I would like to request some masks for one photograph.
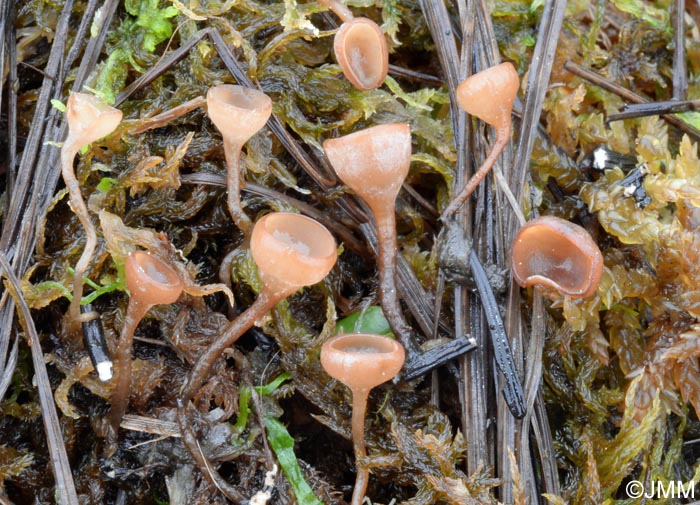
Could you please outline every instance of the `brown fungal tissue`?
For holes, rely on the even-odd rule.
[[[131,355],[134,333],[140,321],[153,305],[174,303],[179,297],[184,287],[184,283],[175,270],[162,260],[144,251],[133,251],[127,258],[125,265],[126,281],[130,296],[126,315],[120,336],[115,361],[116,381],[111,401],[110,422],[110,431],[108,439],[108,452],[116,450],[117,431],[127,407],[131,382]]]
[[[369,478],[368,468],[359,465],[366,456],[364,425],[368,396],[371,389],[394,378],[402,367],[405,359],[405,352],[401,344],[388,337],[370,334],[348,334],[335,337],[324,343],[321,352],[321,364],[329,375],[349,387],[352,392],[352,432],[357,470],[357,475],[351,505],[359,505],[363,502]]]
[[[354,18],[350,10],[343,4],[337,0],[321,0],[320,3],[331,9],[343,22],[334,38],[334,52],[339,65],[346,78],[359,90],[371,90],[380,87],[383,83],[388,73],[388,47],[383,33],[378,25],[373,21],[367,18],[361,17]]]
[[[230,214],[237,227],[247,236],[252,228],[252,223],[248,216],[242,211],[240,197],[241,177],[240,158],[243,145],[256,133],[263,127],[271,115],[272,105],[271,99],[261,91],[236,85],[219,85],[209,89],[207,96],[207,107],[209,117],[222,135],[227,166],[227,202]]]
[[[61,164],[62,176],[68,190],[71,208],[78,217],[85,231],[86,239],[85,247],[75,267],[73,278],[73,296],[68,313],[71,326],[95,317],[94,313],[80,314],[80,303],[83,292],[83,278],[97,244],[97,236],[95,227],[89,216],[73,166],[74,158],[82,148],[114,131],[122,119],[122,112],[110,106],[92,95],[84,93],[73,93],[69,98],[67,105],[66,114],[68,129],[68,135],[61,148]]]
[[[196,439],[186,420],[187,405],[208,378],[213,365],[226,349],[230,346],[257,321],[274,308],[277,303],[304,287],[313,285],[324,279],[336,263],[337,249],[335,239],[323,225],[312,219],[299,214],[287,213],[271,213],[258,220],[252,231],[250,246],[252,256],[258,266],[263,288],[256,301],[233,321],[222,335],[213,342],[199,358],[186,379],[178,401],[178,420],[184,441],[198,465],[209,478],[230,497],[236,496],[235,490],[211,467],[198,448]]]
[[[585,298],[595,293],[600,282],[603,269],[603,258],[600,250],[593,239],[584,228],[563,219],[552,216],[543,216],[531,221],[521,228],[513,243],[511,257],[511,266],[514,278],[521,287],[538,286],[550,297],[556,297],[558,293],[574,298]]]
[[[415,346],[410,338],[411,329],[403,318],[396,287],[396,269],[398,249],[396,234],[395,201],[409,170],[411,154],[411,138],[409,125],[404,123],[378,125],[340,138],[325,140],[323,147],[338,177],[369,205],[376,224],[378,240],[378,263],[380,303],[392,329],[411,354],[415,351]]]
[[[514,66],[510,63],[506,62],[479,72],[465,79],[457,88],[457,101],[462,109],[493,127],[496,132],[496,138],[488,155],[482,164],[444,211],[442,215],[444,221],[457,211],[484,178],[491,169],[503,150],[509,142],[511,130],[511,114],[514,102],[519,86],[519,78]]]

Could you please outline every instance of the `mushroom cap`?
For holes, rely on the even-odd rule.
[[[132,251],[126,259],[125,267],[126,281],[131,297],[137,301],[149,305],[174,303],[179,297],[183,289],[184,285],[182,280],[176,271],[162,260],[144,251]]]
[[[394,123],[375,126],[341,137],[324,141],[323,146],[329,160],[340,179],[373,208],[378,204],[386,203],[392,206],[408,173],[411,159],[411,137],[409,124],[403,123]]]
[[[225,84],[212,87],[207,91],[207,108],[209,117],[221,133],[225,141],[241,147],[265,125],[271,114],[272,108],[272,101],[267,95],[260,91],[242,86]]]
[[[389,66],[388,59],[388,49],[385,37],[379,26],[372,20],[362,17],[357,17],[343,23],[334,38],[334,51],[339,65],[346,78],[359,90],[371,90],[380,87],[383,83],[387,75]]]
[[[334,237],[324,226],[313,219],[295,213],[270,213],[256,222],[251,237],[250,248],[265,287],[283,296],[290,295],[302,287],[313,285],[325,278],[335,264],[337,257],[337,247]]]
[[[603,269],[603,258],[600,250],[592,238],[584,228],[563,219],[552,216],[543,216],[531,221],[521,228],[513,242],[511,258],[511,267],[514,278],[521,287],[542,286],[546,295],[553,290],[573,298],[585,298],[595,293],[600,282]]]
[[[320,360],[323,367],[330,376],[346,385],[352,390],[368,390],[394,378],[402,367],[405,359],[405,352],[403,346],[397,341],[385,336],[370,334],[344,334],[332,338],[325,342],[321,350]]]
[[[66,113],[69,131],[67,143],[71,143],[79,149],[113,132],[122,120],[123,112],[105,103],[95,96],[87,93],[72,93],[68,99]]]
[[[519,86],[519,77],[512,63],[506,62],[486,69],[471,76],[460,83],[456,91],[458,103],[463,110],[498,129],[506,126],[509,127],[511,122],[511,114],[514,102]]]

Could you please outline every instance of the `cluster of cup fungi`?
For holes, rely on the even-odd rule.
[[[299,214],[277,212],[266,215],[253,224],[240,205],[240,155],[242,147],[269,120],[273,103],[263,92],[235,85],[222,85],[211,88],[207,95],[208,116],[222,134],[227,166],[228,208],[235,225],[243,231],[264,286],[256,301],[229,324],[226,330],[210,344],[191,369],[179,394],[177,416],[184,443],[200,468],[229,498],[237,499],[237,492],[214,470],[200,450],[186,414],[192,399],[209,377],[212,367],[228,347],[283,299],[324,279],[336,263],[337,247],[334,237],[321,223]],[[320,359],[325,372],[351,389],[353,399],[352,430],[357,466],[357,478],[351,504],[361,505],[368,484],[369,472],[361,463],[365,456],[364,420],[369,390],[394,378],[404,369],[403,379],[411,379],[411,364],[423,354],[402,312],[396,288],[397,247],[394,203],[410,167],[411,139],[409,124],[383,124],[324,142],[324,150],[339,178],[368,205],[377,228],[379,289],[380,303],[393,331],[400,341],[384,336],[365,334],[345,334],[331,338],[323,344]],[[582,227],[558,218],[546,216],[533,220],[521,229],[512,246],[512,275],[521,287],[539,286],[548,296],[586,297],[595,293],[602,274],[603,262],[599,248]],[[153,305],[174,303],[183,291],[183,281],[176,270],[154,252],[135,250],[126,258],[125,272],[130,298],[118,344],[114,375],[100,368],[100,379],[116,381],[111,402],[109,444],[115,451],[118,428],[128,405],[131,376],[131,349],[134,333],[141,319]],[[80,313],[83,277],[95,249],[97,237],[73,170],[74,158],[81,148],[117,129],[123,113],[89,94],[73,93],[67,103],[68,136],[62,147],[62,172],[72,208],[85,230],[86,246],[75,269],[72,300],[68,313],[69,324],[84,323],[97,317],[93,312]],[[450,219],[484,177],[510,140],[512,107],[519,85],[517,73],[511,63],[503,63],[468,77],[457,89],[458,105],[494,128],[497,136],[485,161],[442,213],[441,220]],[[334,40],[335,56],[346,78],[361,91],[380,87],[388,71],[388,52],[384,36],[375,22],[365,18],[354,18],[347,7],[333,0],[321,0],[343,20]]]

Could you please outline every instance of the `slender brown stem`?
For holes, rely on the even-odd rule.
[[[214,341],[200,357],[190,372],[178,400],[177,417],[181,432],[183,441],[202,473],[207,477],[230,498],[236,502],[240,502],[242,498],[236,490],[225,481],[209,462],[199,446],[195,435],[187,419],[187,409],[190,401],[209,377],[211,369],[221,354],[237,340],[258,320],[273,308],[286,294],[273,293],[264,288],[254,303],[250,307],[231,323],[225,332]]]
[[[249,217],[242,211],[240,198],[241,176],[240,158],[242,146],[236,145],[225,139],[224,140],[224,148],[227,165],[227,202],[230,214],[237,227],[242,230],[245,235],[249,237],[253,224]]]
[[[95,228],[89,216],[88,211],[82,196],[79,183],[74,173],[73,162],[78,150],[71,146],[63,150],[61,154],[62,175],[69,193],[70,202],[72,209],[79,219],[85,231],[86,241],[84,249],[75,267],[73,278],[73,298],[70,304],[68,312],[70,320],[69,324],[70,328],[78,328],[78,324],[93,318],[90,313],[80,315],[80,303],[83,292],[83,279],[97,244],[97,236]]]
[[[189,374],[180,395],[183,403],[189,402],[208,378],[212,367],[223,352],[235,342],[258,320],[270,311],[283,297],[264,289],[252,305],[230,324],[226,331],[213,342],[199,358]]]
[[[379,277],[379,290],[380,302],[385,316],[392,330],[404,346],[410,356],[415,356],[419,351],[412,338],[412,329],[404,318],[400,303],[396,284],[398,248],[396,234],[396,224],[393,201],[389,206],[372,208],[377,231],[378,251],[377,265]]]
[[[458,195],[454,197],[450,204],[446,207],[441,216],[441,220],[444,221],[448,219],[461,207],[492,168],[501,153],[508,143],[510,136],[510,124],[497,130],[496,135],[496,139],[487,157],[477,171],[467,182]]]
[[[342,22],[345,22],[353,19],[354,16],[347,6],[341,2],[337,0],[319,0],[319,3],[325,6],[331,10],[339,17]]]
[[[369,472],[364,462],[366,455],[365,437],[364,430],[366,412],[369,390],[362,388],[357,388],[352,391],[353,395],[352,406],[352,431],[356,464],[356,480],[352,498],[351,505],[361,505],[365,495],[368,484],[369,476]]]
[[[134,297],[130,297],[126,315],[118,343],[117,352],[114,360],[115,374],[115,384],[111,399],[110,422],[110,429],[107,442],[108,448],[115,449],[118,437],[118,429],[128,406],[130,392],[133,338],[136,328],[146,313],[152,305],[147,304],[137,301]]]

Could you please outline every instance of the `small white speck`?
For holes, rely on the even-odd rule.
[[[607,153],[605,149],[601,147],[594,150],[593,154],[594,158],[593,167],[596,169],[601,170],[605,169],[607,161],[608,161],[608,157]]]
[[[102,382],[105,382],[111,380],[113,376],[113,365],[112,361],[105,361],[97,364],[96,367],[99,378]]]

